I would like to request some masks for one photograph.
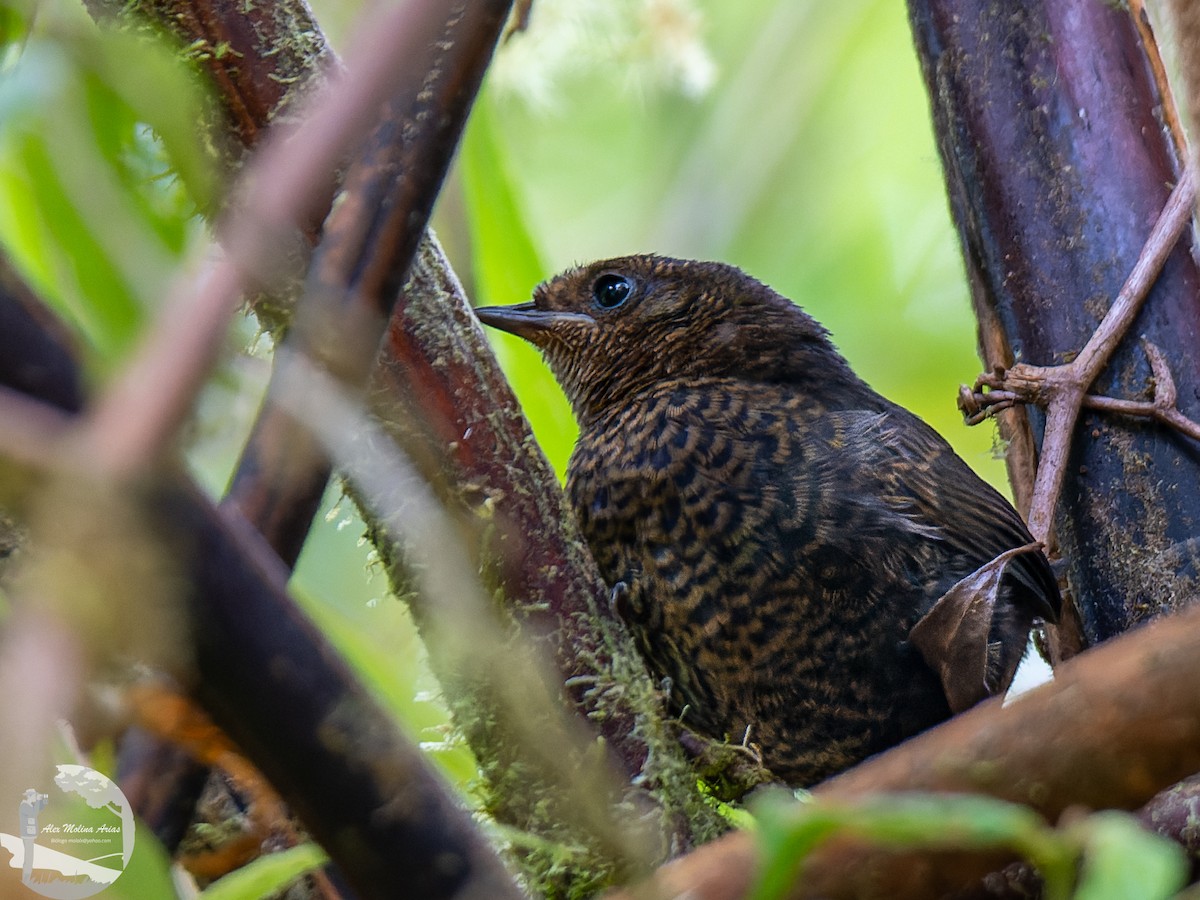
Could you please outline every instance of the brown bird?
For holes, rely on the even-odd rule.
[[[689,727],[714,738],[754,742],[771,772],[794,785],[812,784],[939,722],[970,703],[1008,688],[1036,618],[1056,620],[1061,599],[1048,562],[1037,548],[988,564],[1033,540],[1014,508],[977,476],[927,424],[866,386],[834,348],[824,328],[789,300],[730,265],[634,255],[573,269],[539,286],[528,304],[477,309],[480,320],[538,345],[572,405],[581,431],[568,468],[567,492],[590,547],[651,670],[669,686],[672,702]]]

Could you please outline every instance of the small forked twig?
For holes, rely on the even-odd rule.
[[[1154,386],[1151,400],[1127,400],[1096,395],[1085,395],[1083,405],[1088,408],[1154,419],[1195,440],[1200,441],[1200,423],[1183,414],[1177,407],[1177,389],[1163,351],[1150,341],[1143,339],[1142,344],[1152,369]]]
[[[1200,441],[1200,426],[1176,408],[1177,392],[1163,353],[1151,343],[1143,342],[1155,378],[1154,398],[1148,401],[1122,400],[1091,395],[1086,392],[1109,361],[1139,311],[1149,291],[1191,217],[1195,195],[1195,175],[1189,168],[1178,181],[1127,279],[1099,326],[1075,359],[1065,365],[1042,367],[1022,363],[979,376],[972,389],[961,388],[958,402],[968,424],[974,424],[1017,403],[1033,403],[1046,409],[1047,417],[1028,524],[1033,537],[1047,545],[1055,507],[1062,488],[1070,442],[1080,410],[1085,407],[1154,418]]]

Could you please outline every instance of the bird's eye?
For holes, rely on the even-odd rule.
[[[621,275],[609,273],[600,276],[593,284],[593,297],[597,306],[604,309],[612,309],[620,306],[633,294],[634,285],[630,279]]]

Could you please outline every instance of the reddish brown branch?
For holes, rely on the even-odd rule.
[[[225,113],[226,124],[217,131],[222,141],[233,145],[237,154],[256,145],[269,123],[286,110],[295,107],[313,77],[314,69],[337,66],[335,59],[305,2],[242,3],[235,0],[148,0],[137,5],[137,13],[180,39],[188,54],[209,77],[215,89],[216,99]],[[111,0],[85,0],[92,11],[117,16],[126,5]]]
[[[574,683],[575,701],[587,710],[585,695],[612,663],[600,623],[616,624],[606,600],[607,591],[591,557],[584,548],[547,461],[530,437],[528,426],[502,372],[494,365],[478,323],[436,246],[425,247],[390,328],[376,381],[375,399],[381,415],[453,506],[483,512],[491,520],[483,557],[501,565],[500,580],[531,635],[551,647],[564,683]],[[597,726],[630,775],[640,772],[646,755],[645,739],[637,735],[631,707],[615,704]]]
[[[286,345],[319,358],[350,385],[362,384],[374,364],[383,325],[416,249],[508,7],[505,1],[452,10],[423,62],[428,67],[417,91],[395,93],[348,173],[340,203],[328,222],[310,269],[305,297]],[[278,408],[269,397],[255,425],[231,490],[230,501],[251,515],[286,561],[297,558],[330,472],[327,457],[306,428]]]
[[[312,263],[307,300],[289,346],[308,346],[309,352],[321,357],[352,384],[364,378],[374,361],[378,323],[390,308],[417,245],[485,67],[508,4],[476,4],[466,16],[454,10],[447,20],[418,95],[394,97],[349,173],[344,195]],[[251,515],[287,561],[297,557],[329,475],[328,461],[308,431],[270,402],[269,398],[255,425],[231,490],[230,501]],[[359,347],[351,340],[352,323],[361,319],[365,330]]]

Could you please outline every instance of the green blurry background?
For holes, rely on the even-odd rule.
[[[979,370],[970,310],[902,2],[818,3],[807,0],[535,0],[530,28],[500,49],[435,217],[435,226],[473,300],[482,303],[519,303],[540,279],[575,263],[633,251],[718,259],[739,265],[802,304],[831,330],[839,347],[872,386],[929,420],[989,481],[1004,484],[990,428],[965,429],[954,407],[955,389]],[[193,212],[205,190],[183,78],[168,59],[96,31],[73,0],[48,0],[33,36],[22,49],[24,22],[0,17],[6,47],[0,84],[0,239],[29,276],[76,327],[96,382],[121,366],[202,227]],[[469,784],[474,770],[468,754],[453,742],[407,613],[388,593],[350,506],[333,487],[294,578],[295,592],[376,690],[459,784]],[[214,495],[223,492],[257,405],[270,363],[251,321],[236,328],[224,367],[203,395],[189,439],[189,460]],[[534,352],[514,339],[491,336],[547,455],[561,474],[575,435],[563,397]],[[311,0],[316,15],[342,50],[360,5],[339,0]],[[179,177],[161,178],[168,157]]]

